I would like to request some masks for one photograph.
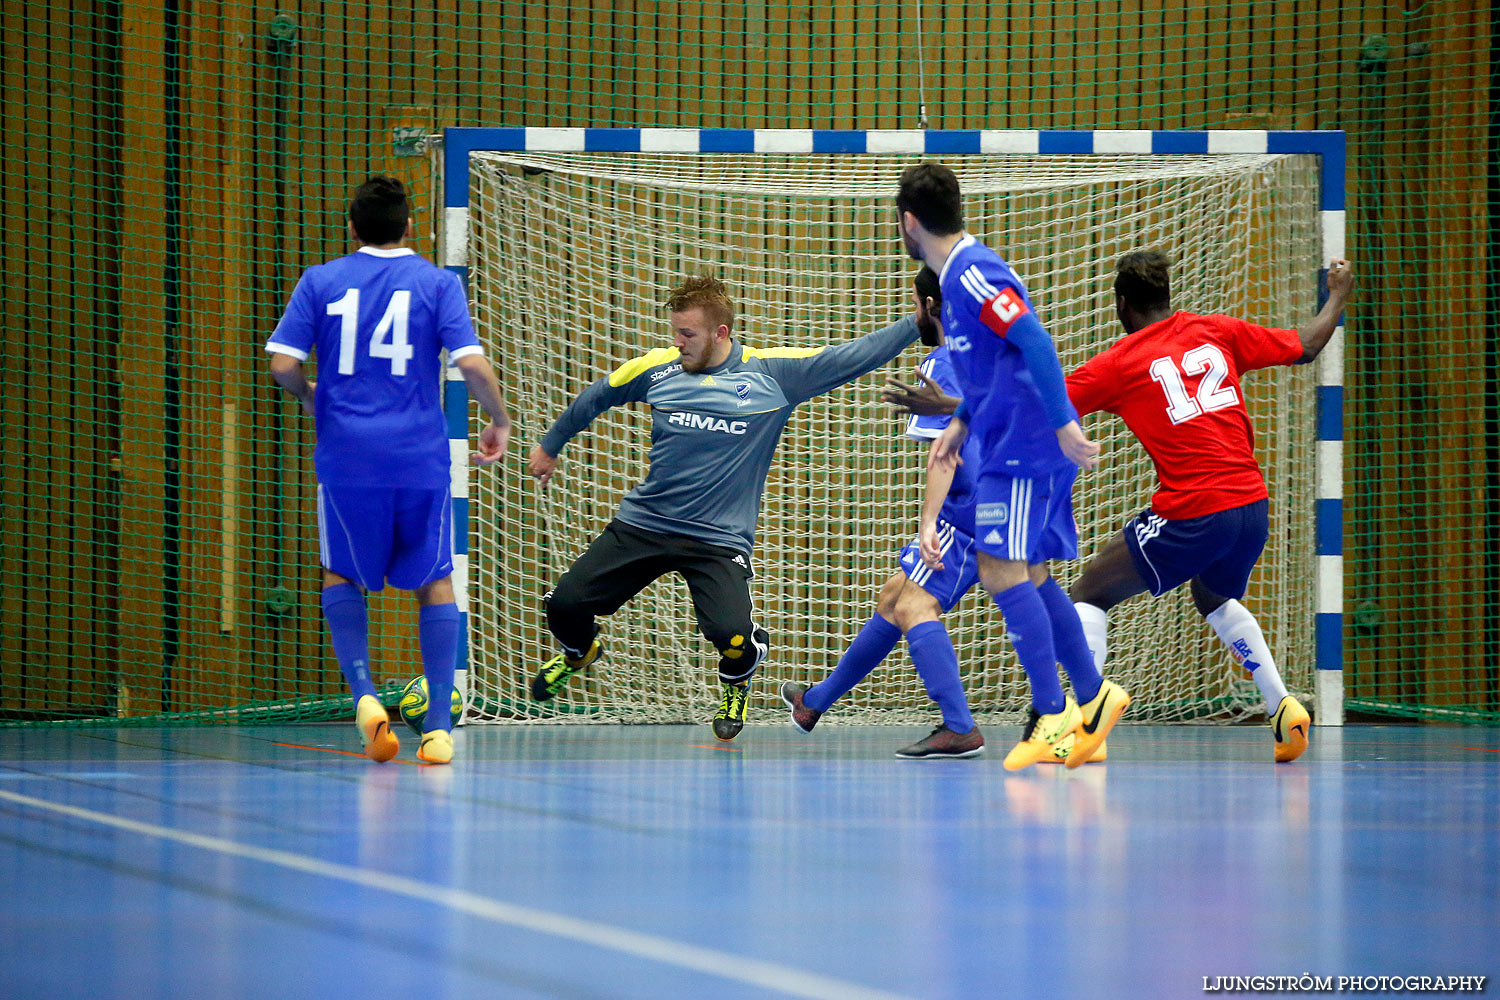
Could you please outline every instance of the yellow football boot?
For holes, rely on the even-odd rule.
[[[1055,754],[1055,745],[1067,736],[1076,732],[1080,723],[1079,708],[1070,695],[1066,700],[1064,709],[1060,712],[1044,715],[1038,713],[1034,705],[1029,707],[1028,719],[1020,742],[1008,753],[1004,761],[1004,767],[1010,771],[1021,770]]]
[[[373,761],[386,762],[393,758],[399,750],[399,742],[390,727],[386,709],[376,697],[369,695],[359,698],[356,709],[356,724],[361,736],[365,754]]]
[[[1279,763],[1291,762],[1304,753],[1308,746],[1311,724],[1310,715],[1296,699],[1288,695],[1282,698],[1270,721],[1274,739],[1274,760]]]
[[[1104,741],[1108,733],[1123,714],[1131,699],[1125,688],[1105,678],[1095,697],[1080,708],[1080,720],[1077,739],[1065,765],[1071,769],[1088,762]]]

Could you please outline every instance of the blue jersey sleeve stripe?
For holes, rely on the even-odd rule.
[[[987,299],[996,297],[1000,292],[990,283],[976,265],[972,270],[975,283],[979,290],[984,293]]]
[[[970,292],[981,304],[987,302],[988,298],[983,293],[975,283],[973,269],[968,270],[961,275],[961,280],[964,285]]]

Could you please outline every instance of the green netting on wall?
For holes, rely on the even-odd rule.
[[[0,720],[201,720],[326,717],[347,713],[341,677],[327,649],[319,607],[309,425],[269,381],[261,348],[302,268],[347,251],[342,222],[352,185],[375,170],[403,176],[418,193],[416,250],[433,257],[440,201],[425,137],[451,125],[888,128],[927,125],[947,129],[1344,129],[1348,134],[1348,252],[1360,274],[1345,345],[1344,603],[1347,707],[1391,716],[1500,722],[1497,668],[1497,404],[1495,215],[1500,189],[1492,57],[1496,17],[1487,3],[1223,3],[943,2],[898,2],[635,2],[128,3],[23,4],[8,22],[3,95],[6,225],[0,449]],[[391,685],[416,671],[413,609],[390,593],[372,602],[376,664]]]

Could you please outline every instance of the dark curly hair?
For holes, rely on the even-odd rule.
[[[1122,296],[1129,307],[1139,313],[1144,313],[1170,305],[1170,282],[1169,273],[1172,262],[1166,254],[1155,250],[1129,252],[1121,257],[1118,263],[1114,287],[1117,295]]]

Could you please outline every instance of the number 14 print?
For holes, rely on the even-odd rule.
[[[407,362],[412,358],[414,350],[408,341],[408,324],[411,294],[409,290],[393,291],[390,301],[371,338],[369,346],[369,356],[390,359],[392,376],[406,376]],[[341,317],[340,346],[338,368],[339,374],[350,375],[354,373],[357,344],[360,289],[351,287],[343,297],[327,305],[326,311],[328,315]]]

